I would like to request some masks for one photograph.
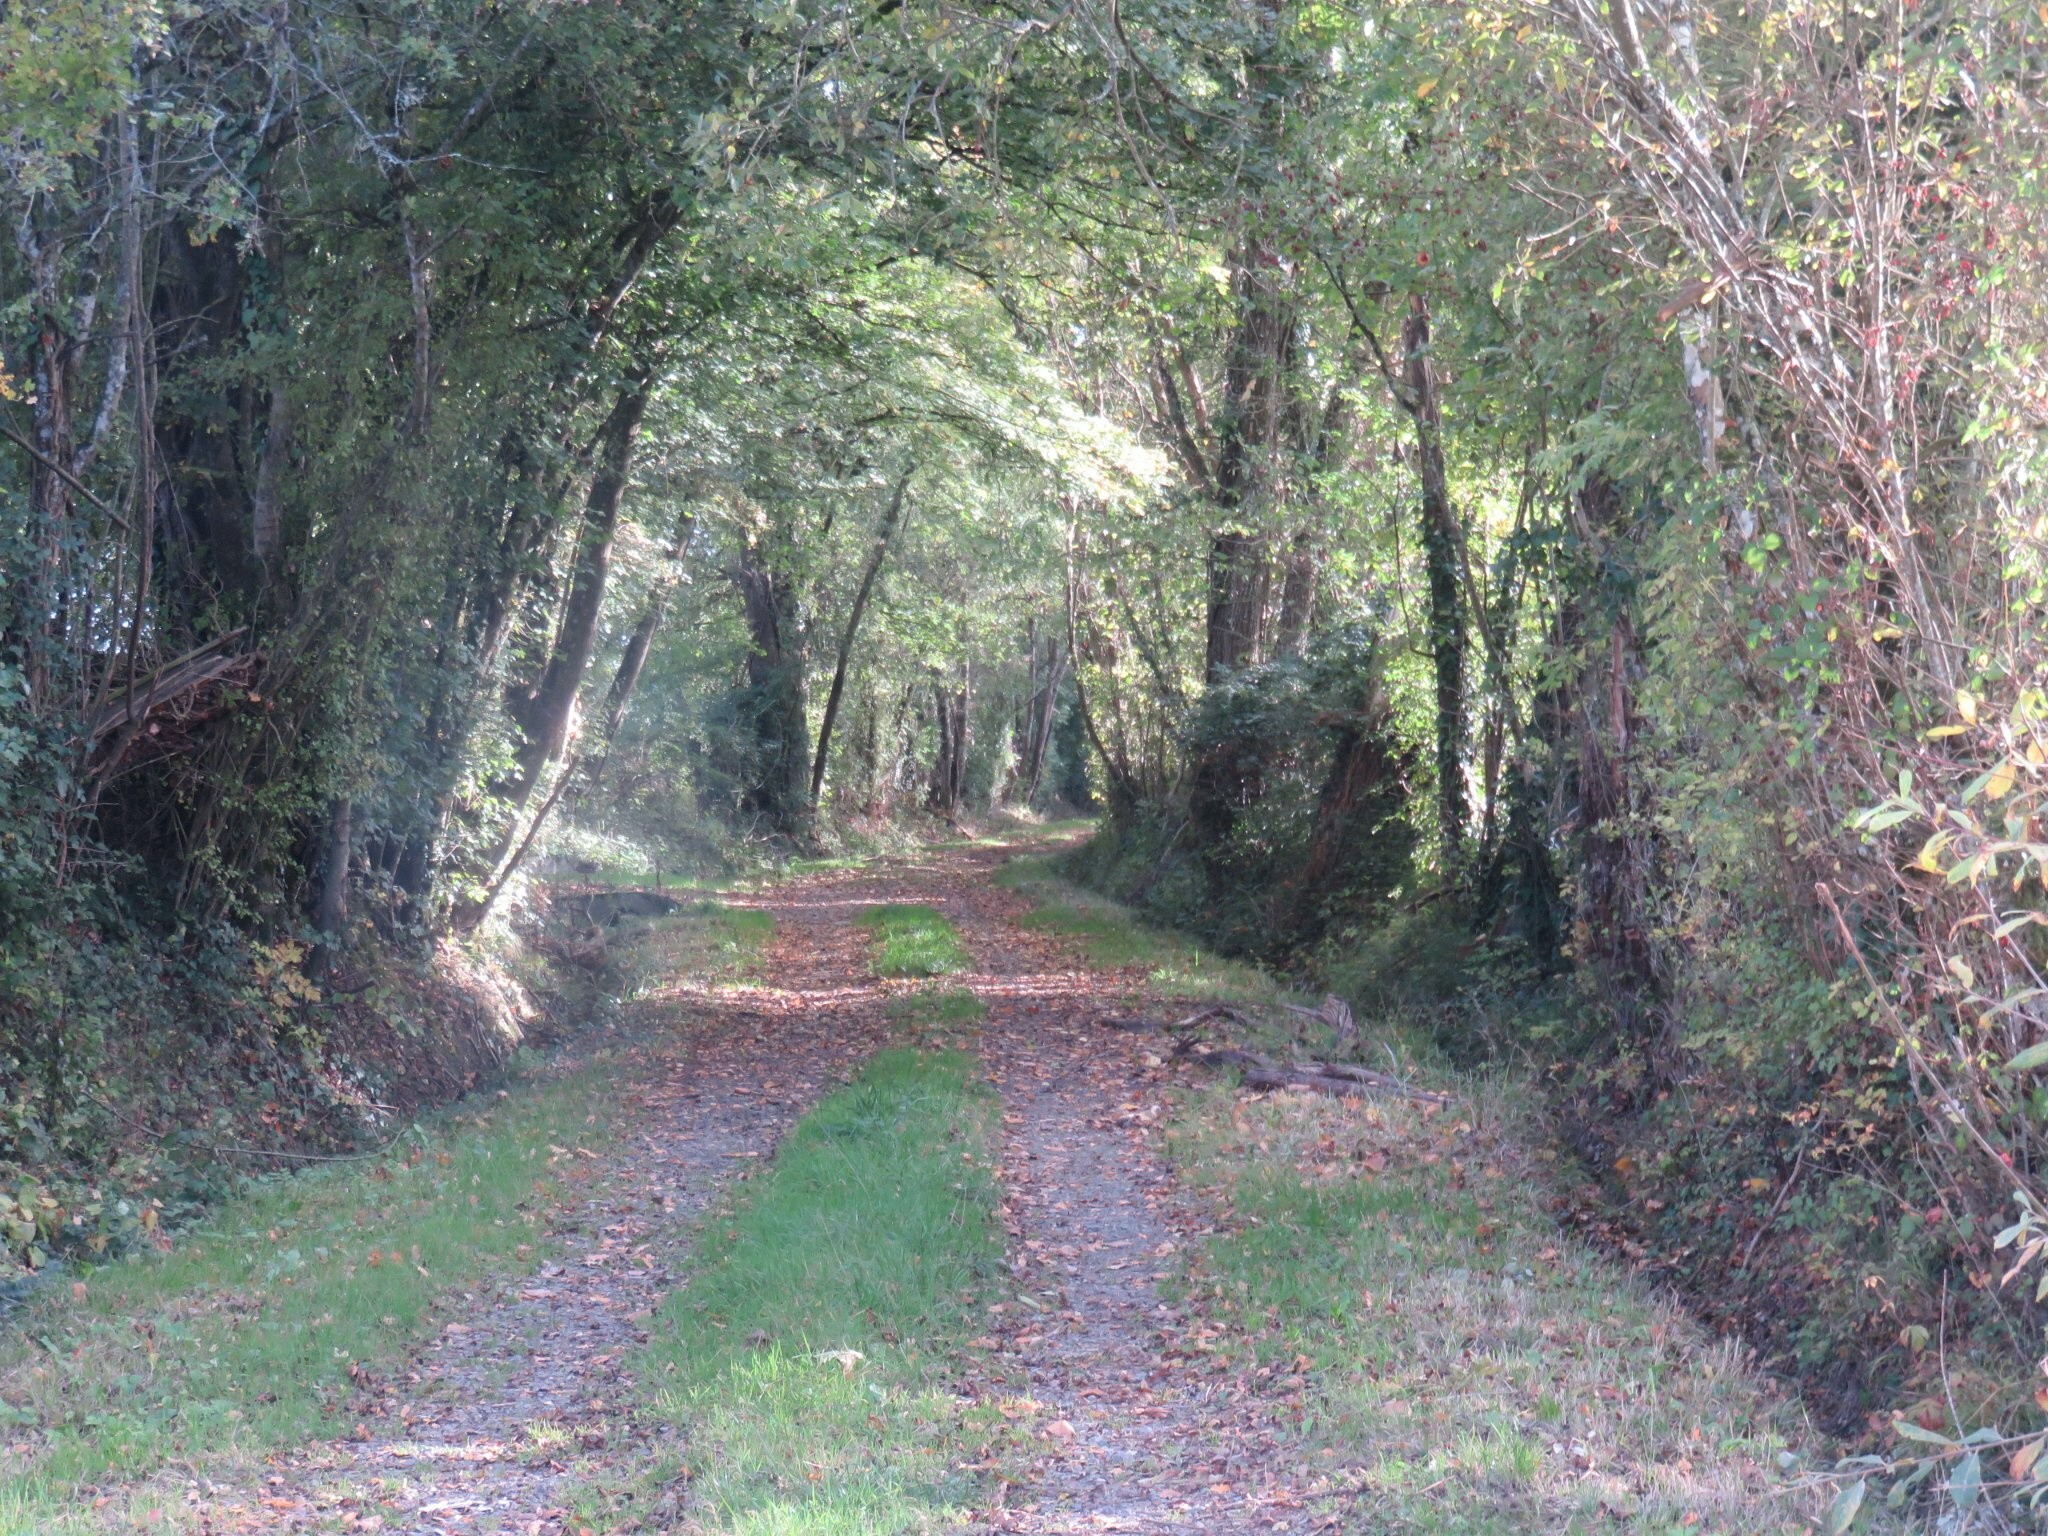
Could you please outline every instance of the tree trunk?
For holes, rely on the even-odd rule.
[[[625,646],[608,693],[603,735],[607,744],[615,737],[623,722],[647,660],[653,640],[664,619],[675,588],[677,571],[687,553],[695,525],[695,515],[687,512],[680,519],[666,557],[666,569],[650,591],[643,612]]]
[[[507,795],[518,819],[549,764],[561,754],[570,733],[576,699],[595,649],[620,507],[629,477],[632,452],[651,392],[651,382],[643,376],[623,387],[597,438],[595,468],[585,506],[575,570],[556,641],[539,685],[517,714],[526,736],[517,758],[517,771]]]
[[[1081,645],[1081,587],[1077,559],[1078,521],[1069,522],[1066,556],[1066,610],[1069,657],[1074,670],[1076,693],[1076,710],[1083,727],[1085,740],[1092,746],[1103,765],[1111,814],[1115,817],[1134,808],[1138,801],[1137,788],[1128,765],[1109,751],[1090,705],[1082,669],[1084,660],[1094,660]]]
[[[732,575],[740,591],[751,643],[746,663],[757,765],[743,802],[745,808],[765,817],[773,831],[791,837],[804,837],[809,831],[808,761],[803,658],[795,637],[795,591],[787,572],[770,569],[759,547],[750,544],[742,549]]]
[[[1305,529],[1295,532],[1284,561],[1279,615],[1274,638],[1275,655],[1298,656],[1304,649],[1308,633],[1313,624],[1319,573],[1319,561],[1312,534]]]
[[[1035,805],[1042,785],[1056,722],[1059,695],[1065,676],[1065,659],[1056,638],[1049,636],[1047,642],[1047,664],[1042,683],[1034,695],[1029,720],[1030,734],[1026,763],[1024,804],[1028,807]]]
[[[1642,783],[1635,771],[1634,747],[1639,721],[1634,690],[1644,662],[1631,614],[1622,608],[1615,613],[1604,641],[1589,635],[1582,651],[1575,699],[1576,762],[1573,766],[1579,864],[1574,956],[1595,973],[1624,1027],[1639,1031],[1658,994],[1658,965],[1654,945],[1654,850]],[[1598,472],[1589,475],[1577,498],[1581,532],[1596,549],[1621,537],[1625,508],[1619,487]]]
[[[962,681],[950,687],[935,676],[934,689],[939,740],[928,797],[928,807],[947,818],[957,814],[964,795],[969,739],[969,716],[970,690],[963,665]]]
[[[906,470],[898,482],[878,528],[875,543],[859,583],[840,644],[811,767],[808,795],[814,810],[822,792],[832,733],[842,697],[851,652],[864,611],[900,520],[908,484],[915,466]]]
[[[1416,427],[1421,497],[1419,511],[1429,591],[1429,634],[1435,677],[1439,829],[1446,872],[1455,873],[1463,863],[1468,808],[1464,774],[1464,754],[1467,731],[1464,675],[1467,649],[1466,618],[1461,595],[1462,536],[1451,501],[1443,449],[1438,388],[1430,353],[1430,314],[1425,299],[1413,294],[1403,330],[1406,402]]]
[[[1271,571],[1266,537],[1258,528],[1256,503],[1280,429],[1284,378],[1292,353],[1293,318],[1290,305],[1279,284],[1280,260],[1265,241],[1251,238],[1239,249],[1235,261],[1236,322],[1225,372],[1225,387],[1213,491],[1220,522],[1209,549],[1206,667],[1211,682],[1260,658]]]
[[[1399,746],[1389,725],[1387,705],[1375,695],[1343,722],[1334,743],[1329,770],[1319,793],[1314,825],[1305,859],[1288,881],[1287,916],[1272,926],[1292,954],[1308,953],[1326,936],[1340,913],[1332,909],[1343,897],[1347,874],[1355,881],[1359,864],[1402,813],[1408,797],[1407,780],[1414,749]]]
[[[343,947],[348,919],[348,888],[353,836],[352,802],[347,797],[336,797],[328,815],[325,858],[314,923],[322,938],[306,970],[317,983],[331,971],[334,959]]]

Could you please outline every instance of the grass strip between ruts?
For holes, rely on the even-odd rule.
[[[869,907],[856,920],[874,934],[877,944],[869,966],[877,978],[921,978],[955,973],[969,969],[973,959],[951,923],[933,907],[919,904],[888,903]]]
[[[852,1083],[825,1098],[793,1127],[770,1166],[703,1233],[695,1277],[663,1306],[639,1374],[652,1388],[652,1412],[684,1430],[689,1528],[747,1536],[883,1536],[944,1528],[978,1497],[980,1478],[958,1464],[998,1430],[958,1395],[957,1366],[987,1302],[1001,1287],[1003,1245],[992,1159],[1000,1106],[965,1053],[901,1048],[878,1053]]]

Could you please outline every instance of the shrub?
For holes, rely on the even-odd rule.
[[[1185,748],[1192,770],[1186,798],[1159,810],[1127,813],[1073,860],[1069,872],[1168,923],[1190,929],[1221,952],[1295,968],[1332,937],[1377,921],[1412,879],[1416,832],[1407,812],[1415,749],[1399,740],[1381,684],[1373,637],[1363,629],[1345,628],[1323,637],[1309,654],[1248,667],[1210,688],[1188,729]]]

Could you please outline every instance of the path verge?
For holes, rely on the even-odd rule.
[[[1466,1533],[1632,1530],[1680,1535],[1806,1530],[1825,1496],[1786,1481],[1779,1455],[1814,1439],[1794,1405],[1751,1367],[1739,1345],[1714,1338],[1600,1254],[1560,1233],[1548,1207],[1551,1182],[1525,1099],[1510,1082],[1428,1074],[1449,1105],[1283,1093],[1253,1097],[1176,1060],[1167,1036],[1105,1027],[1066,1012],[1062,1064],[1020,1055],[1020,1064],[1050,1081],[1054,1105],[1092,1077],[1095,1112],[1120,1097],[1114,1118],[1165,1167],[1194,1238],[1164,1271],[1154,1348],[1210,1442],[1220,1503],[1177,1511],[1084,1500],[1111,1523],[1038,1521],[1027,1529],[1167,1531],[1340,1529]],[[1096,972],[1093,989],[1126,1024],[1138,1013],[1163,1024],[1220,995],[1270,1002],[1272,982],[1203,956],[1095,895],[1060,885],[1041,864],[1007,877],[1037,902],[1028,923],[1113,966]],[[1067,1297],[1108,1292],[1084,1260],[1101,1227],[1043,1215],[1024,1232],[1061,1242]],[[1045,1190],[1046,1151],[1030,1150],[1021,1187],[1056,1209],[1069,1189]],[[1028,1139],[1046,1140],[1069,1114],[1035,1115],[1023,1094]],[[1052,1169],[1063,1185],[1101,1175],[1070,1154]],[[1127,1425],[1108,1432],[1142,1454],[1145,1436]],[[1290,1027],[1277,1024],[1259,1044],[1285,1050]],[[1125,1395],[1120,1417],[1158,1411]]]

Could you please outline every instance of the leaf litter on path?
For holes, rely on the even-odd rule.
[[[551,1148],[550,1156],[571,1166],[578,1194],[554,1219],[560,1256],[490,1290],[463,1294],[461,1314],[415,1351],[405,1368],[379,1376],[353,1371],[355,1391],[336,1439],[260,1467],[251,1479],[190,1478],[183,1493],[201,1529],[216,1536],[303,1530],[406,1532],[408,1536],[548,1535],[575,1528],[571,1504],[635,1482],[658,1450],[653,1429],[636,1422],[627,1364],[646,1337],[642,1324],[678,1280],[691,1228],[729,1183],[770,1155],[781,1131],[888,1038],[880,1005],[850,996],[846,981],[864,968],[863,947],[836,912],[788,903],[765,968],[779,983],[730,992],[673,978],[648,1001],[656,1028],[622,1062],[614,1146]]]
[[[1005,852],[976,846],[787,884],[760,898],[778,919],[761,986],[717,990],[675,977],[644,1005],[668,1016],[622,1068],[614,1146],[553,1148],[577,1173],[580,1196],[556,1218],[561,1257],[479,1295],[401,1370],[361,1377],[340,1434],[233,1482],[191,1478],[184,1495],[208,1534],[322,1530],[402,1532],[412,1536],[554,1536],[583,1529],[575,1510],[640,1481],[666,1446],[631,1411],[639,1389],[626,1373],[654,1307],[686,1275],[688,1233],[732,1180],[758,1168],[800,1113],[891,1037],[886,1003],[908,985],[868,976],[869,938],[851,920],[872,901],[916,900],[944,912],[975,956],[973,974],[951,978],[987,1005],[979,1047],[1004,1104],[1003,1215],[1015,1288],[959,1363],[963,1390],[997,1405],[1027,1451],[987,1462],[994,1494],[971,1528],[1027,1536],[1109,1532],[1232,1536],[1328,1528],[1316,1485],[1284,1468],[1269,1399],[1233,1371],[1216,1332],[1161,1287],[1210,1229],[1175,1185],[1157,1141],[1171,1075],[1143,1038],[1090,1027],[1106,1008],[1129,1002],[1128,980],[1079,966],[1060,941],[1017,925],[1023,904],[989,879]]]
[[[1161,1290],[1176,1274],[1181,1254],[1208,1234],[1201,1213],[1177,1188],[1157,1140],[1168,1110],[1169,1071],[1142,1037],[1094,1027],[1093,1021],[1128,998],[1124,979],[1077,967],[1064,945],[1017,926],[1022,904],[987,879],[1001,853],[972,848],[922,890],[957,926],[977,958],[977,974],[958,978],[987,1004],[980,1046],[1005,1105],[1004,1210],[1018,1300],[990,1318],[1001,1367],[1026,1382],[1026,1415],[1040,1423],[1030,1480],[981,1516],[981,1529],[1038,1536],[1085,1532],[1196,1533],[1211,1536],[1310,1530],[1317,1487],[1304,1488],[1283,1462],[1268,1402],[1200,1338],[1201,1320]],[[1001,1377],[982,1390],[1008,1391]]]

